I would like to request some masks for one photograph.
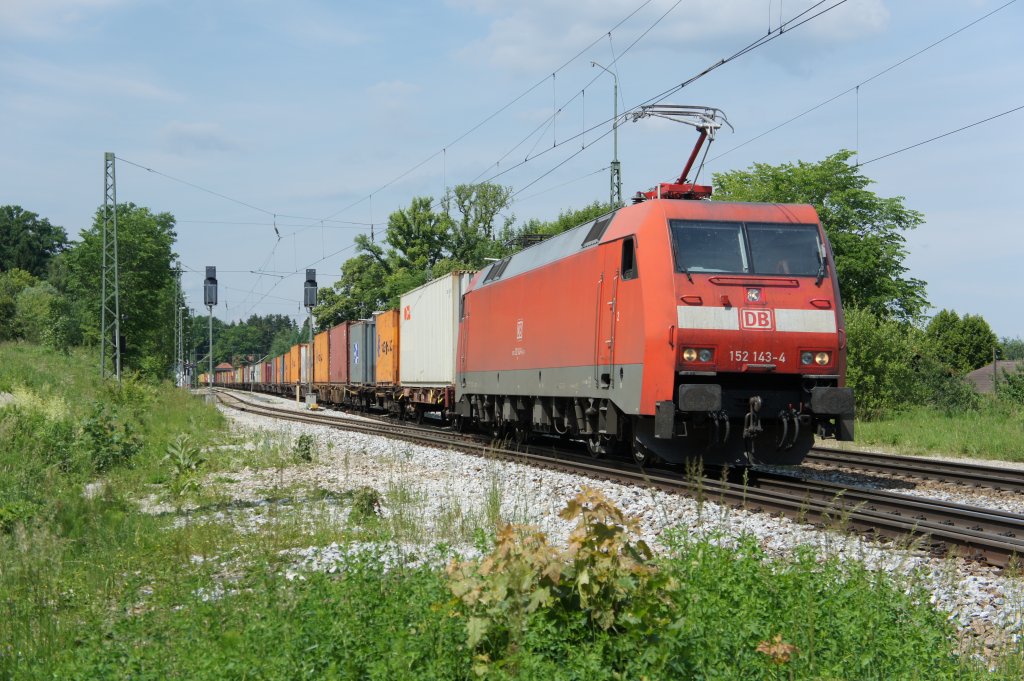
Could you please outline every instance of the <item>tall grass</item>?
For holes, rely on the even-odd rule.
[[[928,407],[916,407],[888,418],[858,422],[854,446],[875,445],[910,454],[933,454],[1013,461],[1024,461],[1024,408],[1000,403],[986,403],[978,410],[952,413]]]

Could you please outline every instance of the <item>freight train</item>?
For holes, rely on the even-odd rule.
[[[307,344],[296,345],[288,354],[248,367],[218,372],[215,382],[298,396],[312,390],[320,402],[367,409],[376,408],[419,419],[431,411],[456,428],[474,427],[522,442],[539,435],[583,440],[593,457],[620,453],[643,465],[658,460],[673,464],[699,459],[709,465],[791,464],[800,462],[817,437],[853,440],[854,396],[845,383],[846,354],[844,321],[832,250],[812,205],[707,202],[712,188],[685,181],[706,129],[679,180],[637,195],[633,203],[491,264],[476,273],[452,273],[402,295],[399,308],[340,324],[315,336],[310,358]]]

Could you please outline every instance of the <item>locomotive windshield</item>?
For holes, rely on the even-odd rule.
[[[823,250],[816,225],[800,225],[769,223],[748,223],[671,220],[670,224],[677,271],[693,273],[699,272],[813,276],[819,273]]]

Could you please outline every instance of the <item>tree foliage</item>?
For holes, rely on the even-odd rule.
[[[18,337],[18,331],[15,322],[18,297],[23,291],[37,285],[39,281],[35,276],[28,272],[19,268],[15,268],[8,271],[0,272],[0,340],[10,340]]]
[[[169,213],[154,214],[147,208],[128,203],[117,204],[120,292],[121,332],[126,338],[126,354],[122,357],[123,367],[161,376],[171,365],[175,350],[174,342],[177,308],[184,300],[177,296],[176,278],[172,263],[177,257],[173,249],[176,235],[174,217]],[[85,339],[91,342],[98,342],[100,325],[103,208],[97,210],[92,226],[82,232],[80,241],[71,248],[66,257],[68,291],[83,310]]]
[[[437,210],[431,197],[415,197],[407,208],[399,209],[390,215],[384,240],[378,244],[362,234],[356,237],[357,255],[343,264],[340,278],[333,287],[320,289],[314,314],[321,330],[348,319],[368,318],[374,311],[396,307],[403,293],[447,272],[463,269],[478,269],[487,263],[487,258],[502,257],[511,251],[513,217],[506,217],[499,223],[499,216],[511,203],[511,188],[485,183],[474,185],[459,185],[448,193]]]
[[[882,198],[866,188],[873,182],[848,162],[854,152],[843,150],[817,163],[801,162],[781,165],[755,164],[748,170],[714,174],[715,196],[716,200],[787,203],[809,203],[815,207],[833,247],[841,292],[846,304],[868,310],[879,317],[909,320],[917,318],[928,306],[925,294],[925,282],[908,276],[904,261],[907,254],[904,233],[921,225],[924,217],[918,212],[904,207],[903,197]]]
[[[1024,339],[1017,337],[1013,338],[1009,337],[1004,337],[999,342],[1000,358],[1008,360],[1024,360]]]
[[[50,258],[66,248],[68,241],[66,233],[62,227],[53,225],[45,218],[39,216],[16,205],[0,206],[0,272],[7,271],[17,268],[28,272],[38,277],[45,276]]]
[[[963,374],[983,366],[991,361],[993,350],[997,344],[997,337],[988,324],[981,316],[967,314],[961,317],[954,311],[943,309],[931,319],[926,328],[926,334],[935,342],[948,366],[958,373]]]
[[[291,338],[298,330],[290,316],[279,314],[269,314],[265,316],[251,315],[247,320],[227,323],[215,317],[213,321],[214,345],[214,365],[225,361],[237,366],[243,362],[260,360],[268,355],[276,354],[273,349],[280,346],[279,338]],[[194,350],[197,361],[207,357],[209,341],[209,318],[203,314],[186,321],[187,335],[186,341],[190,350]],[[284,346],[285,351],[298,340]],[[199,363],[205,367],[205,361]]]
[[[855,390],[858,417],[871,419],[887,415],[914,405],[928,405],[947,410],[962,410],[978,407],[978,395],[945,361],[945,353],[927,333],[914,325],[880,317],[870,311],[851,307],[846,310],[846,325],[848,344],[847,384]]]

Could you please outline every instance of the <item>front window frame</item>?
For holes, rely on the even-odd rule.
[[[817,276],[822,260],[827,258],[827,250],[824,243],[820,224],[812,223],[796,223],[756,221],[716,220],[700,220],[669,218],[668,223],[674,269],[678,273],[713,275],[777,276],[790,277],[812,277]],[[757,258],[753,252],[748,226],[757,228],[772,227],[800,230],[813,231],[817,250],[817,260],[813,271],[792,273],[775,271],[769,272],[756,271]],[[740,239],[740,258],[743,270],[714,270],[702,269],[682,262],[677,246],[676,229],[676,225],[717,225],[738,227],[738,235]]]

